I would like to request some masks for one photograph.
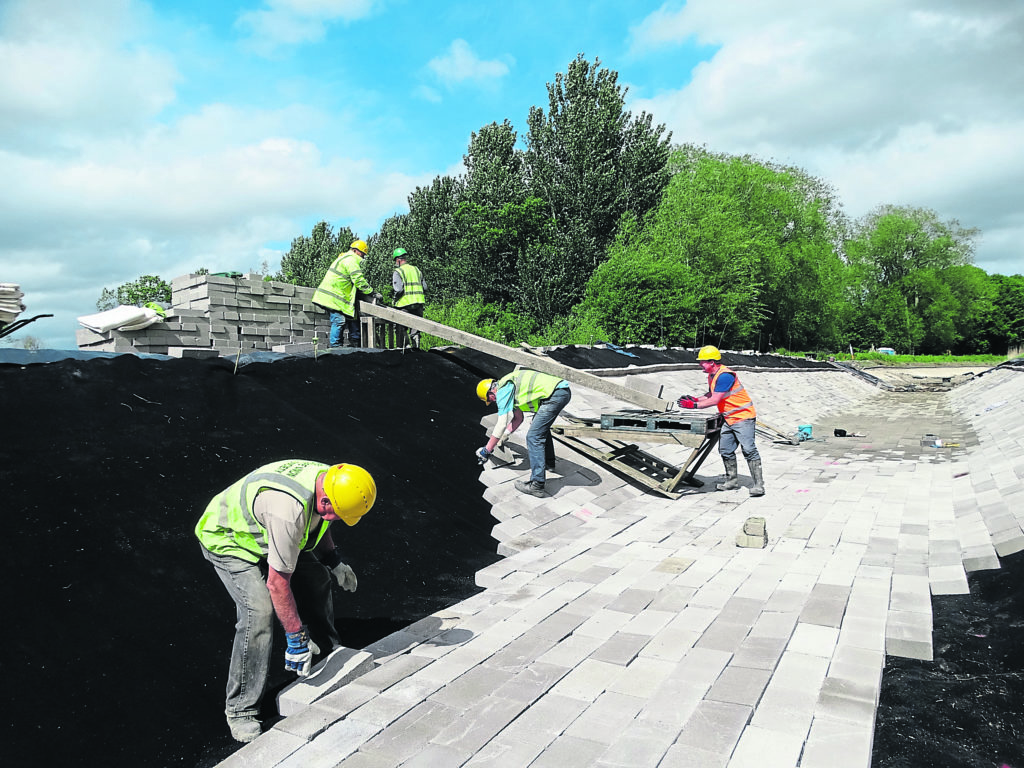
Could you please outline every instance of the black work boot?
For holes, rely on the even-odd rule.
[[[543,483],[539,483],[532,481],[524,481],[516,480],[514,483],[515,488],[521,492],[527,494],[540,498],[543,498],[547,496]]]
[[[723,462],[726,473],[726,478],[725,482],[716,484],[716,490],[723,491],[734,490],[740,487],[739,483],[737,459],[734,455],[732,458],[723,458]]]
[[[749,489],[749,495],[752,497],[759,497],[765,495],[765,490],[762,469],[762,464],[760,459],[756,459],[747,461],[754,483]]]

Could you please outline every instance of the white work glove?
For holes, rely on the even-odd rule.
[[[352,568],[343,562],[339,562],[331,571],[332,576],[336,581],[340,588],[346,591],[355,592],[357,588],[357,578]]]

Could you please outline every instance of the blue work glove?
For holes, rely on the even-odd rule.
[[[677,403],[680,408],[687,409],[697,409],[697,399],[692,396],[686,395],[678,399]]]
[[[488,459],[491,455],[491,451],[489,451],[486,447],[482,447],[476,451],[478,463],[482,465],[485,464]]]
[[[287,647],[285,654],[285,671],[295,671],[299,677],[309,676],[313,656],[319,654],[319,649],[309,637],[307,626],[302,625],[299,631],[292,633],[286,633]]]

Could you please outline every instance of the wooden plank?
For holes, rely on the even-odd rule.
[[[607,380],[556,362],[550,358],[514,348],[392,308],[360,302],[360,312],[440,337],[530,369],[557,376],[565,380],[649,410],[662,412],[667,411],[674,405],[673,401],[660,399],[651,395]]]

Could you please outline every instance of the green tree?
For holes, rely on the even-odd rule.
[[[342,253],[348,250],[351,243],[356,237],[349,227],[342,227],[335,233],[332,226],[325,221],[319,221],[313,228],[310,237],[300,236],[292,241],[289,252],[282,257],[280,271],[274,279],[283,282],[314,288],[318,286],[333,261]]]
[[[554,83],[548,83],[548,111],[535,106],[529,110],[524,169],[528,194],[546,202],[558,236],[554,251],[565,264],[561,271],[575,275],[577,280],[567,287],[568,293],[555,298],[553,312],[565,313],[580,299],[586,280],[604,259],[622,215],[628,212],[640,218],[657,205],[669,178],[667,163],[670,152],[670,136],[663,125],[653,126],[651,117],[644,112],[637,118],[624,109],[626,90],[617,84],[618,74],[578,55],[564,74],[557,72]]]
[[[990,276],[989,281],[992,292],[991,309],[988,315],[983,321],[979,333],[979,350],[996,354],[1005,354],[1009,348],[1024,345],[1024,275],[1007,276],[996,274]]]
[[[620,342],[756,347],[813,345],[821,338],[838,335],[837,310],[842,298],[843,266],[836,248],[843,219],[829,187],[800,170],[742,157],[714,154],[698,148],[681,147],[671,158],[674,174],[657,210],[641,221],[626,217],[607,261],[591,277],[581,310]]]
[[[988,293],[975,272],[954,269],[971,264],[978,230],[962,228],[956,220],[942,222],[934,211],[920,208],[884,205],[856,222],[845,246],[852,278],[851,298],[861,316],[851,322],[857,346],[886,345],[905,353],[940,354],[955,347],[961,349],[970,325],[977,325],[988,308]],[[959,297],[954,288],[965,293]]]
[[[159,277],[152,275],[144,275],[134,281],[122,284],[115,289],[102,288],[101,295],[96,304],[98,310],[103,311],[111,309],[120,305],[133,306],[141,306],[148,302],[170,303],[172,298],[171,285]]]

